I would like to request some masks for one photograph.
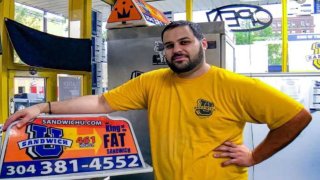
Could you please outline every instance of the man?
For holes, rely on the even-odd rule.
[[[291,142],[308,124],[311,120],[311,116],[300,104],[289,97],[257,80],[232,73],[217,67],[211,66],[206,62],[205,51],[208,45],[197,24],[185,21],[177,21],[169,24],[163,31],[161,36],[165,47],[164,52],[169,67],[145,73],[110,91],[98,96],[86,96],[65,101],[39,104],[17,112],[9,117],[4,126],[4,130],[14,121],[21,118],[17,126],[21,127],[41,113],[51,112],[56,114],[79,113],[108,113],[121,110],[142,109],[148,109],[148,116],[150,132],[152,158],[156,180],[201,179],[219,180],[224,179],[247,179],[247,167],[257,164],[268,158]],[[266,123],[271,130],[263,142],[252,151],[243,145],[242,133],[246,122],[261,123]]]

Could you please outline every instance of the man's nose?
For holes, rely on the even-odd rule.
[[[182,50],[182,48],[179,44],[175,44],[173,50],[174,53],[179,52],[183,51]]]

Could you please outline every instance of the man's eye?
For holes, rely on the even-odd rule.
[[[169,49],[173,48],[173,45],[171,44],[167,44],[169,45],[165,45],[165,49]]]
[[[186,45],[190,43],[190,41],[181,41],[180,44],[182,45]]]

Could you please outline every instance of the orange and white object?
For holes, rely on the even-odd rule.
[[[152,168],[144,162],[136,139],[132,128],[128,120],[121,118],[111,118],[107,115],[61,115],[39,116],[34,121],[19,129],[14,122],[7,130],[5,135],[1,152],[0,165],[0,178],[21,179],[39,178],[52,179],[60,178],[67,179],[78,179],[100,177],[107,177],[117,175],[151,172]]]
[[[143,0],[117,0],[115,4],[107,21],[106,29],[118,28],[138,26],[166,25],[170,22],[166,16],[161,12],[152,6],[147,3]]]

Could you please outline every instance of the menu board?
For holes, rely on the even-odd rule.
[[[151,172],[152,168],[145,164],[132,128],[128,120],[122,118],[116,119],[112,119],[106,115],[64,115],[54,116],[41,116],[35,119],[34,121],[19,129],[13,123],[8,129],[4,137],[3,147],[1,152],[0,167],[0,178],[12,178],[65,176],[72,179],[90,177],[104,177],[110,175],[117,175],[134,173]]]

